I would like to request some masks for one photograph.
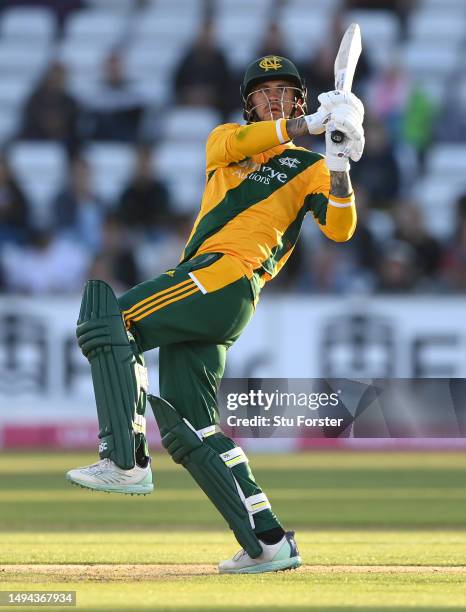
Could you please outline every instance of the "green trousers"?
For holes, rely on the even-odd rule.
[[[227,350],[238,338],[251,318],[254,311],[254,301],[251,285],[246,276],[213,292],[206,292],[190,274],[217,261],[221,254],[207,254],[199,256],[156,278],[139,284],[121,296],[119,302],[127,328],[131,330],[142,352],[159,347],[159,375],[160,395],[176,408],[178,413],[189,421],[196,430],[219,424],[217,393],[225,368]],[[232,468],[234,474],[246,497],[263,492],[255,480],[248,463],[242,463]],[[280,526],[278,519],[269,508],[254,515],[256,534]],[[236,447],[235,442],[220,431],[204,440],[216,453],[223,453]]]

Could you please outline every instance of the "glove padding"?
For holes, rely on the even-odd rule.
[[[358,109],[351,104],[343,104],[337,106],[332,112],[331,117],[326,126],[326,159],[329,170],[338,171],[348,171],[350,167],[349,160],[358,161],[361,157],[363,152],[365,141],[361,115]],[[332,142],[331,135],[333,131],[341,131],[345,136],[344,140],[340,143]]]
[[[333,91],[323,93],[318,96],[318,100],[321,106],[319,108],[323,113],[332,114],[339,106],[351,106],[360,117],[360,121],[362,124],[364,117],[364,106],[357,96],[351,92],[335,90]]]
[[[305,115],[304,117],[308,130],[311,135],[316,135],[325,132],[325,128],[326,124],[330,118],[330,113],[325,110],[322,106],[319,106],[317,112],[310,115]]]

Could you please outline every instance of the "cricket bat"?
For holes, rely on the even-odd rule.
[[[344,34],[336,57],[334,66],[335,84],[335,89],[342,91],[351,91],[355,71],[358,60],[362,50],[361,35],[359,24],[353,23],[347,29]],[[332,141],[336,143],[341,143],[344,139],[344,134],[337,130],[332,132],[331,137]]]

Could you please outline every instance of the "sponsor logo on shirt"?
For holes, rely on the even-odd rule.
[[[268,185],[272,184],[271,181],[277,181],[282,184],[286,183],[288,176],[285,172],[275,169],[271,166],[258,164],[250,160],[246,160],[243,162],[238,163],[233,175],[242,178]],[[249,170],[254,170],[252,173],[248,174]]]

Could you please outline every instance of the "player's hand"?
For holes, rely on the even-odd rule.
[[[318,100],[321,105],[320,107],[324,113],[331,114],[336,111],[336,109],[342,106],[351,106],[360,118],[362,124],[364,117],[364,107],[360,99],[356,95],[350,92],[334,90],[332,91],[323,93],[318,96]]]
[[[349,160],[358,161],[361,157],[363,152],[365,141],[361,115],[351,104],[342,104],[335,108],[332,113],[330,119],[326,125],[326,160],[329,170],[334,171],[348,171],[350,167]],[[338,143],[333,142],[331,135],[334,130],[342,132],[345,136],[342,142]]]
[[[330,118],[330,112],[327,112],[321,105],[315,114],[308,115],[304,116],[308,130],[311,135],[317,135],[325,132],[325,128],[326,124]]]

